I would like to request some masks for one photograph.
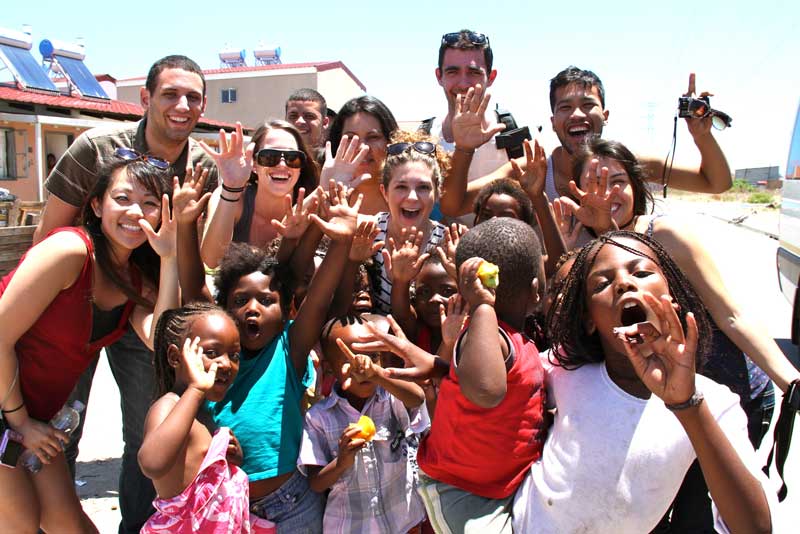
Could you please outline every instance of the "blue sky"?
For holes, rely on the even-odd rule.
[[[206,68],[218,68],[218,51],[226,45],[246,49],[252,65],[252,50],[261,42],[282,47],[284,63],[341,59],[367,87],[368,92],[384,100],[400,120],[416,120],[443,112],[444,98],[434,76],[440,35],[466,27],[488,34],[494,47],[497,75],[492,100],[513,111],[520,124],[544,126],[540,138],[547,148],[558,142],[549,126],[548,79],[570,63],[596,71],[605,84],[610,115],[605,137],[619,139],[640,152],[665,156],[671,142],[672,118],[679,94],[685,91],[689,72],[697,72],[698,88],[715,94],[711,104],[733,116],[733,127],[716,135],[733,168],[779,165],[784,173],[790,135],[800,97],[800,1],[681,1],[659,3],[624,1],[523,2],[449,1],[391,3],[326,1],[177,3],[147,0],[122,5],[92,0],[76,3],[43,0],[6,2],[0,26],[20,30],[23,23],[33,25],[34,55],[38,59],[38,42],[44,38],[70,41],[83,36],[86,46],[86,63],[94,73],[108,73],[118,78],[143,76],[153,61],[169,53],[184,53]],[[680,123],[676,162],[695,163],[696,151],[684,126]]]

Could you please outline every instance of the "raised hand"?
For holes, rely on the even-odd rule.
[[[443,266],[449,276],[457,281],[458,276],[455,264],[455,256],[457,245],[461,237],[467,230],[466,226],[454,223],[451,223],[450,227],[445,230],[442,242],[436,247],[435,251],[440,258]]]
[[[495,293],[493,289],[485,287],[479,278],[477,272],[481,264],[484,260],[478,257],[472,257],[467,260],[461,265],[459,273],[459,291],[471,310],[482,304],[487,304],[494,307],[495,301]]]
[[[140,226],[143,230],[152,248],[162,259],[176,256],[177,248],[177,221],[170,215],[169,198],[165,193],[162,197],[161,216],[161,221],[158,232],[155,231],[147,220],[143,218],[138,221]]]
[[[309,216],[332,241],[351,241],[357,227],[357,216],[364,196],[360,193],[351,207],[348,199],[349,189],[331,179],[329,183],[329,191],[330,205],[327,209],[328,221],[315,214]]]
[[[609,169],[603,166],[598,173],[599,160],[592,158],[582,181],[586,183],[586,191],[580,189],[574,181],[570,181],[569,186],[573,195],[579,199],[579,205],[567,197],[561,197],[561,202],[570,204],[575,217],[586,226],[593,228],[598,235],[608,231],[617,229],[617,225],[613,220],[611,213],[612,197],[620,192],[620,185],[614,185],[611,190],[607,190]]]
[[[335,158],[332,154],[331,144],[328,140],[325,147],[326,153],[325,162],[321,170],[320,183],[325,183],[332,179],[354,189],[364,180],[371,178],[370,174],[355,175],[359,165],[366,157],[369,151],[369,146],[360,142],[359,136],[355,135],[351,138],[343,134]]]
[[[447,307],[440,305],[441,333],[442,339],[442,343],[450,347],[454,346],[468,316],[468,311],[466,301],[462,298],[460,294],[456,293],[448,298]]]
[[[705,135],[710,135],[712,126],[712,118],[710,116],[701,118],[689,117],[685,118],[688,129],[693,138],[701,137]],[[695,73],[690,73],[689,78],[689,82],[687,92],[682,96],[691,97],[695,96],[696,87],[695,86],[696,77]],[[704,90],[699,96],[700,97],[713,96],[713,94]]]
[[[466,94],[457,96],[455,104],[455,110],[452,122],[452,132],[455,145],[462,149],[472,150],[487,142],[496,134],[504,130],[506,125],[498,123],[488,127],[484,126],[486,112],[491,96],[488,92],[484,92],[484,88],[479,84],[468,89]]]
[[[210,191],[204,194],[203,191],[209,170],[202,168],[202,164],[198,163],[194,169],[190,166],[187,167],[183,185],[180,184],[178,177],[174,177],[173,182],[173,190],[172,203],[174,216],[179,224],[184,224],[195,223],[201,215],[207,204],[211,196]]]
[[[352,343],[353,350],[368,352],[391,352],[399,356],[406,364],[406,368],[388,368],[384,369],[387,377],[412,381],[424,380],[444,374],[444,369],[436,363],[437,358],[409,341],[401,328],[390,314],[387,318],[394,335],[382,331],[380,327],[369,321],[364,323],[371,333],[362,337],[360,342]]]
[[[282,220],[272,219],[271,224],[282,237],[288,239],[299,239],[303,234],[310,223],[309,214],[317,212],[317,201],[315,197],[309,202],[304,204],[305,194],[305,188],[299,188],[296,205],[292,206],[292,194],[287,194],[284,199],[284,216]]]
[[[575,206],[574,202],[570,203],[566,203],[558,198],[553,200],[552,205],[554,217],[555,221],[564,241],[565,246],[565,250],[569,251],[575,248],[582,229],[584,225],[578,220],[573,218],[572,213],[573,213],[572,206]]]
[[[532,148],[529,140],[525,139],[523,143],[525,154],[525,158],[511,159],[512,172],[511,177],[519,182],[520,186],[525,190],[529,197],[534,198],[543,194],[545,187],[545,182],[547,170],[547,159],[544,148],[539,145],[538,140],[534,140],[534,147]]]
[[[377,377],[385,377],[385,372],[381,366],[367,355],[363,354],[355,354],[351,350],[340,338],[336,340],[337,345],[345,356],[347,362],[343,365],[342,370],[347,377],[341,387],[346,390],[352,386],[353,382],[373,381]]]
[[[200,141],[200,145],[203,149],[215,162],[218,169],[221,182],[226,186],[233,188],[244,187],[249,179],[253,165],[253,156],[255,144],[251,143],[244,149],[244,137],[241,123],[237,122],[235,131],[228,137],[224,130],[220,130],[219,139],[219,152],[208,146],[204,141]]]
[[[401,230],[400,243],[398,247],[393,238],[389,238],[388,249],[383,249],[382,253],[387,274],[394,284],[410,283],[419,272],[423,263],[428,257],[429,253],[419,254],[423,245],[424,235],[422,231],[417,232],[416,227],[411,227],[409,231],[406,227]]]
[[[213,387],[216,377],[218,365],[215,361],[211,363],[207,371],[203,362],[203,350],[200,346],[200,338],[195,336],[194,340],[187,338],[184,342],[180,357],[180,365],[186,370],[188,383],[187,386],[198,390],[204,394]]]
[[[614,333],[620,342],[636,373],[649,390],[663,400],[665,404],[679,404],[687,401],[695,391],[695,362],[698,333],[693,313],[687,313],[685,334],[669,294],[658,299],[647,292],[642,296],[655,313],[659,324],[655,325],[648,322],[614,329]]]
[[[348,258],[350,262],[360,263],[371,257],[384,247],[384,241],[374,242],[379,232],[379,229],[374,219],[370,219],[359,223],[353,238]]]

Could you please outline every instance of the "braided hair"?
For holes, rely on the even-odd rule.
[[[154,344],[154,366],[156,382],[156,398],[160,397],[173,389],[175,382],[175,370],[170,364],[168,358],[169,347],[174,345],[181,351],[189,331],[194,323],[199,317],[216,313],[234,320],[225,310],[213,304],[207,302],[197,301],[179,308],[167,310],[162,313],[156,325]]]
[[[551,351],[551,356],[564,368],[575,369],[585,364],[603,362],[605,357],[598,332],[587,333],[585,324],[589,314],[586,299],[586,280],[600,250],[607,245],[616,246],[632,254],[650,259],[659,266],[665,277],[670,293],[679,307],[677,311],[682,327],[686,329],[686,313],[693,312],[698,330],[698,344],[696,356],[696,368],[701,369],[709,351],[712,331],[708,313],[702,301],[684,274],[661,245],[645,235],[627,231],[614,231],[603,235],[588,243],[579,251],[569,272],[565,278],[559,295],[549,310],[546,319],[549,338],[555,350]],[[625,239],[638,241],[651,250],[652,254],[645,253],[623,243]]]

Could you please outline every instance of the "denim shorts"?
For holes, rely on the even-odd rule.
[[[307,478],[298,471],[295,471],[291,478],[275,491],[259,499],[250,502],[250,511],[257,516],[271,521],[276,524],[278,534],[290,533],[305,534],[322,534],[322,524],[324,509],[324,496],[311,490]]]

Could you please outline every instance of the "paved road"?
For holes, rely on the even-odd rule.
[[[776,241],[760,233],[741,228],[716,219],[712,215],[729,218],[748,213],[751,208],[722,203],[708,204],[689,202],[670,201],[665,210],[688,221],[715,258],[729,289],[739,301],[743,309],[759,318],[765,325],[770,335],[775,338],[794,361],[798,363],[796,349],[788,343],[791,308],[779,291],[775,269]],[[116,496],[119,461],[122,450],[118,393],[105,361],[101,361],[96,374],[79,458],[78,477],[88,483],[79,489],[84,506],[103,534],[116,532],[119,516]],[[800,518],[800,444],[799,441],[788,458],[786,475],[791,487],[787,500],[780,505],[779,516],[775,518],[775,532],[794,532]],[[777,232],[777,214],[773,212],[750,217],[744,224],[768,231]],[[762,456],[766,458],[766,450],[762,446]],[[768,437],[766,445],[772,442]]]

